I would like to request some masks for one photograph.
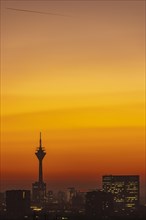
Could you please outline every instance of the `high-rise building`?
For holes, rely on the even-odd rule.
[[[131,176],[126,175],[122,176],[112,175],[107,175],[102,177],[102,181],[103,189],[105,192],[111,192],[114,196],[114,211],[118,213],[131,213],[135,212],[138,208],[139,204],[139,176],[137,175],[129,175]]]
[[[67,191],[67,202],[71,204],[72,203],[72,199],[74,195],[75,196],[77,192],[75,188],[73,187],[69,187]]]
[[[39,161],[39,168],[38,177],[38,181],[36,181],[36,182],[32,184],[32,198],[33,202],[38,203],[43,203],[45,201],[46,195],[46,183],[44,183],[43,178],[43,158],[45,157],[46,153],[43,147],[42,148],[41,132],[40,135],[40,145],[36,150],[35,154],[37,157]]]
[[[24,216],[29,214],[30,212],[30,191],[28,190],[9,190],[7,191],[6,192],[6,205],[7,215],[13,219],[13,218],[20,217],[24,217]]]

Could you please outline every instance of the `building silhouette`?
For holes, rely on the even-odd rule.
[[[36,203],[40,204],[44,202],[46,197],[46,183],[44,183],[43,178],[43,158],[45,157],[46,153],[43,147],[42,146],[41,132],[40,134],[40,145],[36,150],[35,155],[37,156],[39,163],[38,182],[37,180],[36,182],[32,184],[32,199],[34,203]]]
[[[72,199],[74,195],[75,197],[77,192],[76,189],[74,187],[69,187],[67,190],[67,201],[70,205],[72,203]]]
[[[18,217],[24,217],[25,215],[29,215],[30,211],[30,190],[10,190],[6,191],[6,204],[7,216],[11,217],[12,219]]]
[[[99,217],[105,219],[111,216],[112,216],[113,212],[113,195],[110,193],[105,192],[101,191],[91,191],[86,193],[86,197],[85,208],[87,218],[93,220],[97,220]]]
[[[110,192],[113,194],[114,198],[114,212],[122,215],[126,213],[129,214],[135,213],[138,209],[139,205],[139,176],[137,175],[131,176],[133,175],[127,176],[119,176],[113,175],[115,176],[110,175],[108,176],[103,176],[102,178],[103,190],[106,192]]]

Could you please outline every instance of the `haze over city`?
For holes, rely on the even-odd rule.
[[[45,181],[48,189],[61,189],[70,186],[74,186],[80,189],[100,188],[102,174],[140,175],[142,197],[145,197],[144,187],[145,183],[145,48],[145,1],[34,1],[13,1],[1,1],[1,8],[1,128],[1,190],[24,188],[31,188],[31,184],[37,179],[38,164],[34,154],[38,144],[40,130],[42,134],[42,144],[47,152],[43,165]],[[20,10],[11,10],[10,8],[18,9]]]

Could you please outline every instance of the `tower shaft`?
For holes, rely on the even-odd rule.
[[[39,180],[38,178],[40,184],[41,183],[43,182],[43,173],[42,160],[39,160]]]

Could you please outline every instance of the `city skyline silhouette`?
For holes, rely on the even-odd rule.
[[[27,189],[31,190],[32,192],[32,199],[33,197],[35,201],[38,195],[39,200],[41,196],[45,197],[47,193],[47,190],[55,190],[55,192],[59,191],[60,190],[68,190],[66,189],[70,187],[74,187],[79,191],[86,192],[90,191],[103,190],[103,182],[99,186],[97,181],[94,186],[95,187],[90,187],[90,185],[88,185],[85,187],[83,187],[76,183],[67,185],[69,183],[64,184],[64,186],[61,187],[57,186],[57,181],[56,184],[56,188],[52,187],[50,189],[50,185],[48,181],[47,180],[48,188],[44,181],[43,174],[44,173],[43,168],[43,160],[46,153],[45,149],[42,144],[42,132],[40,132],[39,147],[36,147],[35,154],[38,160],[38,166],[36,171],[34,172],[37,173],[38,179],[36,182],[32,183],[32,189],[30,185]],[[103,177],[110,176],[114,178],[114,176],[118,178],[118,177],[122,176],[126,178],[127,177],[135,177],[133,178],[139,177],[138,181],[139,181],[139,203],[145,204],[145,194],[142,194],[146,191],[143,191],[140,187],[141,186],[140,182],[140,178],[139,174],[132,175],[132,174],[126,175],[118,173],[116,174],[112,174],[112,173],[110,174],[102,174],[102,177],[101,175],[102,180],[103,181]],[[14,190],[22,188],[22,189],[26,188],[26,187],[19,185],[15,186],[8,186],[10,187],[6,190],[10,190],[10,189]],[[18,182],[19,184],[19,181]]]

